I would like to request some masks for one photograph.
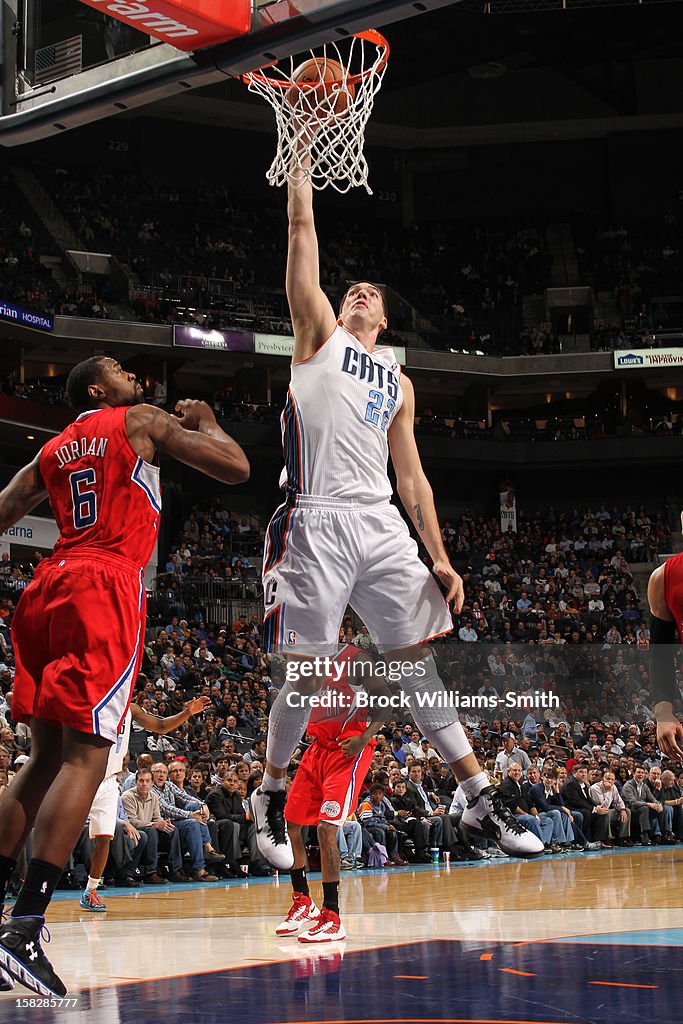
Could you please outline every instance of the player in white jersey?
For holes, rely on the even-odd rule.
[[[95,912],[104,912],[107,908],[97,893],[107,861],[110,845],[115,833],[119,792],[117,776],[122,769],[124,757],[128,749],[132,721],[149,731],[160,734],[168,734],[183,724],[193,715],[203,713],[211,704],[209,697],[198,697],[186,704],[182,712],[165,718],[150,714],[135,704],[131,704],[116,742],[110,748],[104,779],[96,792],[89,814],[89,836],[95,842],[89,876],[85,889],[80,899],[80,906],[84,909]],[[137,844],[141,835],[129,824],[125,831]]]
[[[506,853],[530,857],[543,852],[542,842],[518,825],[481,769],[454,711],[437,698],[433,707],[417,707],[417,693],[444,693],[427,640],[453,629],[447,601],[459,612],[464,600],[462,580],[450,564],[443,542],[430,486],[422,468],[414,434],[414,392],[410,380],[401,373],[393,352],[376,348],[379,334],[387,327],[386,307],[380,288],[365,280],[351,286],[342,300],[338,317],[320,287],[318,250],[310,182],[301,179],[288,189],[289,241],[286,286],[295,336],[290,386],[282,418],[285,501],[270,522],[264,560],[265,640],[270,649],[301,657],[330,654],[336,647],[343,614],[349,603],[367,625],[379,650],[413,666],[400,679],[413,717],[430,743],[441,751],[469,799],[462,826],[497,841]],[[297,696],[320,688],[319,678],[294,681],[293,674],[284,684],[271,710],[264,780],[252,798],[259,850],[275,866],[287,871],[294,861],[284,819],[286,768],[307,723],[311,705]],[[396,476],[398,494],[432,560],[432,572],[419,560],[417,547],[391,498],[386,462],[390,453]],[[440,580],[446,592],[445,601],[434,577]]]

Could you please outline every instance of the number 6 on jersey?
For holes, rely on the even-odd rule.
[[[69,479],[73,503],[73,520],[75,529],[85,529],[95,524],[97,520],[97,496],[93,489],[96,482],[96,473],[94,468],[88,468],[70,473]]]

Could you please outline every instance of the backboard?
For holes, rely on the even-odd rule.
[[[264,66],[291,54],[367,28],[374,28],[451,5],[459,0],[311,0],[253,0],[251,27],[246,34],[228,43],[189,53],[134,29],[78,0],[0,0],[0,39],[3,50],[3,79],[0,85],[0,145],[20,145],[165,98]],[[123,6],[143,8],[142,2]],[[151,11],[154,0],[146,0]]]

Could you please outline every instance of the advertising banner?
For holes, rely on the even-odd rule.
[[[42,330],[49,331],[54,331],[54,321],[53,317],[45,313],[35,312],[13,304],[0,299],[0,320],[5,320],[25,326],[35,327]]]
[[[205,0],[149,0],[145,3],[132,0],[121,2],[117,0],[81,0],[86,4],[122,22],[131,28],[145,32],[182,50],[188,51],[228,41],[244,34],[249,30],[251,22],[251,0],[213,0],[210,4]]]
[[[254,336],[252,332],[242,331],[231,331],[209,330],[190,325],[173,325],[173,346],[178,347],[192,348],[216,351],[254,352],[253,342]]]
[[[683,365],[683,347],[671,347],[673,348],[637,349],[626,351],[617,351],[613,352],[614,360],[614,368],[619,369],[652,369],[664,367]]]

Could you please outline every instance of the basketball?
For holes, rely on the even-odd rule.
[[[337,60],[321,57],[306,60],[293,71],[292,78],[293,83],[305,85],[309,83],[317,87],[313,89],[291,89],[287,97],[292,105],[299,105],[313,113],[341,114],[345,112],[350,101],[354,98],[355,88],[352,82],[345,78],[345,70]]]

